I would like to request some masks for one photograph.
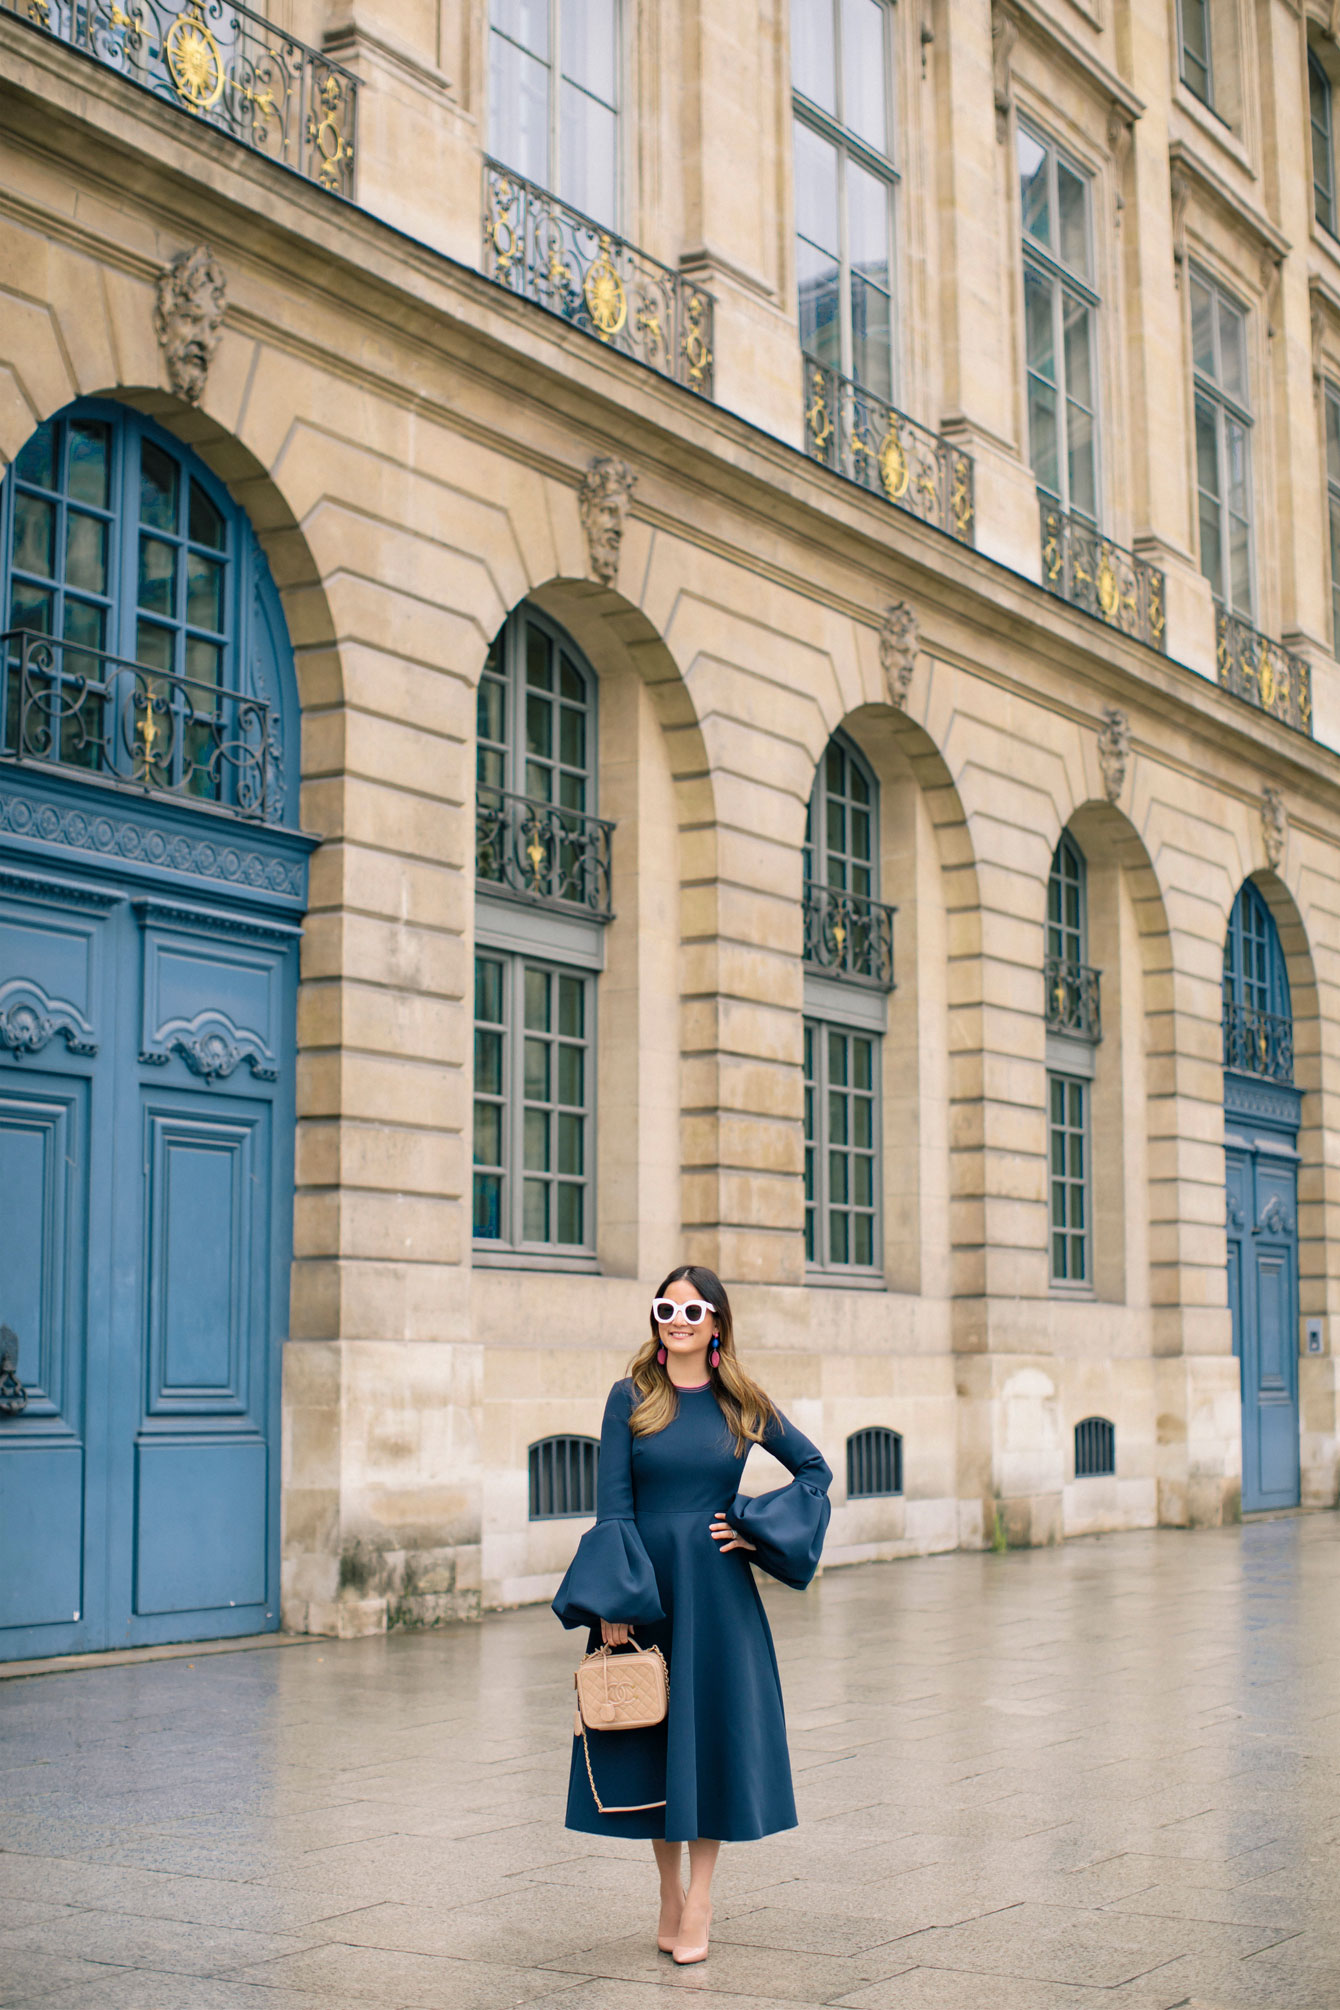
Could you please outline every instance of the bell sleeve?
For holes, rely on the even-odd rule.
[[[597,1487],[597,1520],[583,1536],[551,1607],[566,1628],[597,1627],[602,1619],[637,1625],[665,1618],[654,1570],[635,1523],[631,1467],[632,1435],[628,1425],[634,1401],[631,1382],[616,1383],[607,1401],[602,1428]]]
[[[832,1481],[832,1472],[816,1446],[781,1414],[765,1435],[764,1447],[794,1474],[791,1484],[758,1496],[737,1495],[723,1516],[730,1526],[755,1548],[750,1560],[783,1583],[801,1591],[810,1583],[818,1566],[831,1511],[828,1490]]]

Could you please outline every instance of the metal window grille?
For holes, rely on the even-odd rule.
[[[1075,1426],[1075,1478],[1115,1476],[1115,1428],[1110,1420],[1094,1416],[1082,1421]]]
[[[899,1433],[884,1427],[872,1427],[853,1434],[847,1440],[847,1500],[901,1495],[903,1490],[902,1454],[904,1441]]]
[[[578,1436],[558,1436],[539,1441],[529,1447],[529,1520],[588,1516],[595,1513],[599,1452],[599,1440]]]

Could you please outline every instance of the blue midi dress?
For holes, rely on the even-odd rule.
[[[599,1620],[632,1623],[637,1647],[659,1646],[670,1669],[667,1720],[648,1730],[587,1731],[592,1773],[606,1808],[665,1799],[665,1807],[603,1815],[594,1803],[580,1737],[574,1737],[566,1820],[568,1829],[624,1838],[752,1840],[797,1825],[779,1675],[771,1634],[750,1564],[801,1590],[817,1568],[830,1512],[831,1471],[816,1447],[783,1417],[768,1429],[764,1446],[795,1475],[790,1485],[754,1498],[737,1492],[744,1465],[710,1387],[679,1391],[677,1417],[659,1434],[633,1437],[628,1421],[636,1399],[631,1380],[613,1386],[602,1427],[596,1523],[583,1537],[552,1606],[565,1627],[590,1626],[590,1647],[600,1646]],[[756,1548],[725,1553],[709,1533],[709,1521],[723,1509],[726,1521]]]

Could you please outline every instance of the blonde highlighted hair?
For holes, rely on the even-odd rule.
[[[654,1295],[662,1298],[672,1282],[688,1282],[699,1298],[710,1304],[716,1317],[718,1365],[708,1367],[710,1387],[733,1438],[737,1455],[744,1455],[751,1443],[761,1443],[769,1425],[777,1421],[777,1411],[766,1394],[741,1367],[735,1351],[732,1316],[727,1292],[714,1272],[701,1266],[683,1265],[671,1271]],[[678,1414],[678,1395],[665,1364],[659,1363],[660,1335],[654,1316],[650,1320],[650,1336],[631,1362],[629,1372],[637,1399],[629,1420],[633,1435],[652,1435],[666,1428]]]

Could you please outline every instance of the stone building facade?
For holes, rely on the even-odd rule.
[[[41,1563],[0,1605],[0,1641],[21,1655],[280,1624],[336,1633],[435,1622],[549,1595],[583,1525],[604,1393],[644,1334],[650,1291],[675,1261],[710,1263],[730,1284],[745,1358],[835,1467],[830,1563],[1165,1523],[1213,1525],[1254,1506],[1336,1504],[1340,823],[1340,296],[1333,9],[1309,0],[680,0],[274,0],[263,15],[186,0],[136,9],[0,3],[0,433],[6,698],[0,801],[0,1176],[32,1211],[12,1285],[0,1493]],[[249,1576],[218,1538],[245,1527]]]

